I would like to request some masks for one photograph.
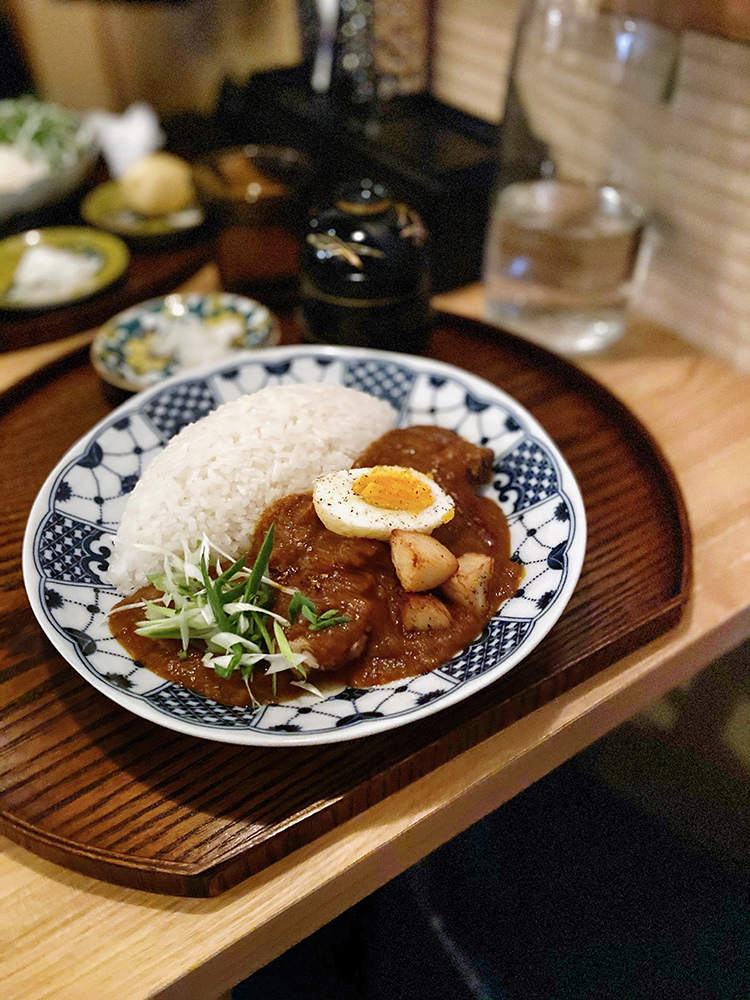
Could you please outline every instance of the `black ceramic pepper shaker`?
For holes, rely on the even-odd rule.
[[[394,200],[383,186],[370,180],[362,180],[340,188],[331,207],[311,210],[301,254],[301,302],[298,316],[304,338],[313,341],[414,353],[420,353],[426,348],[430,333],[429,273],[426,252],[426,231],[419,216],[412,209]]]

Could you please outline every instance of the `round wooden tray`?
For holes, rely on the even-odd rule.
[[[673,475],[645,428],[610,393],[574,366],[541,349],[486,325],[441,314],[437,319],[428,354],[495,382],[530,410],[552,435],[579,480],[588,516],[587,556],[578,586],[562,618],[533,654],[497,682],[465,702],[420,722],[357,742],[310,749],[261,749],[213,743],[180,735],[134,717],[89,686],[50,646],[32,614],[23,587],[20,554],[25,523],[35,495],[61,454],[110,409],[110,401],[82,351],[52,366],[0,398],[0,438],[4,444],[5,506],[0,539],[4,558],[0,567],[0,631],[5,654],[0,673],[0,830],[39,855],[91,876],[146,890],[179,895],[215,895],[337,825],[613,663],[676,624],[688,597],[691,561],[690,535],[684,505]],[[283,341],[299,339],[293,320],[282,316]]]

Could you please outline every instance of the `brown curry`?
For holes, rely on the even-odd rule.
[[[321,631],[310,631],[306,620],[300,617],[286,633],[293,646],[307,649],[319,666],[309,674],[313,684],[322,672],[354,687],[366,687],[424,673],[447,661],[480,634],[503,600],[515,593],[523,569],[509,558],[509,534],[506,519],[496,503],[477,494],[476,489],[489,478],[493,457],[491,450],[473,445],[452,432],[427,425],[391,431],[369,447],[353,466],[403,465],[431,475],[455,500],[455,517],[432,533],[457,557],[469,552],[489,555],[493,561],[486,608],[481,614],[439,595],[451,612],[447,627],[418,630],[405,629],[401,612],[408,597],[396,575],[387,542],[339,536],[327,530],[316,516],[310,493],[289,495],[270,506],[259,521],[251,543],[249,563],[253,561],[268,527],[274,523],[275,539],[269,567],[272,579],[309,597],[320,611],[335,607],[352,620]],[[136,624],[144,615],[139,608],[112,614],[109,627],[131,656],[159,676],[225,704],[250,705],[253,699],[238,674],[224,680],[203,665],[201,643],[192,642],[186,658],[179,658],[180,640],[146,638],[135,633]],[[257,701],[279,700],[299,693],[286,674],[277,675],[278,688],[274,696],[269,679],[258,668],[250,685]],[[280,591],[274,610],[284,615],[291,597]],[[157,595],[153,588],[143,588],[123,603]]]

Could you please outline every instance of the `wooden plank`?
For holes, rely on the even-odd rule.
[[[6,994],[31,1000],[77,1000],[82,996],[139,1000],[154,996],[210,1000],[401,871],[670,688],[688,680],[697,670],[750,634],[750,579],[745,568],[750,555],[750,416],[747,405],[750,379],[691,347],[661,327],[635,319],[622,343],[581,363],[620,396],[651,429],[676,470],[687,501],[694,537],[695,575],[690,613],[679,628],[425,777],[216,900],[176,899],[107,885],[64,870],[2,839],[0,858],[0,898],[15,917],[3,932],[2,973]],[[480,285],[439,297],[436,304],[470,316],[482,316],[484,303]],[[8,356],[0,357],[1,375]]]

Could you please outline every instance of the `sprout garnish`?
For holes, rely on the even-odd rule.
[[[159,598],[117,608],[144,607],[145,619],[137,623],[136,634],[156,639],[181,639],[180,656],[184,659],[190,639],[202,639],[206,646],[203,663],[225,679],[238,671],[247,687],[258,664],[271,676],[275,692],[275,675],[284,670],[293,670],[299,686],[308,689],[305,654],[292,650],[284,630],[292,625],[301,611],[311,630],[316,631],[351,621],[350,617],[333,608],[319,615],[313,602],[299,592],[277,584],[267,576],[275,529],[272,524],[266,534],[253,566],[247,569],[244,555],[222,572],[220,558],[230,559],[204,536],[195,548],[185,544],[181,555],[164,552],[163,572],[150,575],[147,580],[162,594]],[[277,589],[292,594],[288,612],[289,620],[272,610]],[[211,552],[218,553],[212,561]]]

